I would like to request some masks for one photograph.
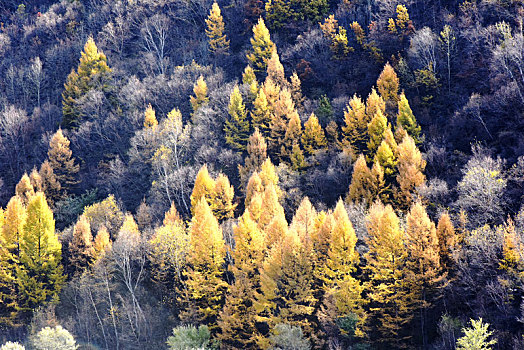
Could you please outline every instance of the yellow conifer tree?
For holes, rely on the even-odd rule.
[[[261,269],[261,293],[256,295],[255,306],[261,322],[266,323],[270,330],[277,324],[284,323],[301,327],[308,338],[317,338],[314,330],[315,308],[316,300],[314,296],[313,285],[313,266],[308,249],[305,248],[296,232],[290,229],[282,239],[274,243]],[[258,336],[257,346],[263,348],[267,347],[267,339]]]
[[[350,185],[348,194],[346,200],[348,202],[363,202],[369,205],[373,199],[371,194],[370,189],[372,182],[371,172],[366,163],[365,157],[361,154],[357,159],[353,167],[353,171]]]
[[[204,79],[203,76],[199,76],[199,77],[193,88],[194,96],[190,96],[190,102],[194,113],[201,107],[209,102],[208,93],[208,89],[207,84]]]
[[[194,213],[191,223],[189,233],[190,241],[187,259],[188,266],[184,273],[186,280],[182,299],[185,306],[180,318],[186,321],[200,322],[209,326],[214,331],[217,327],[217,316],[224,303],[225,296],[228,286],[224,280],[225,244],[222,235],[222,231],[205,198],[201,198],[194,209]]]
[[[144,128],[149,129],[155,129],[158,124],[158,122],[155,115],[155,111],[152,107],[150,103],[145,111],[144,118]]]
[[[207,165],[205,163],[200,169],[196,177],[192,193],[190,198],[191,202],[192,213],[194,214],[194,209],[199,202],[201,198],[205,198],[208,203],[210,203],[212,199],[215,186],[215,181],[211,177],[208,171]]]
[[[302,124],[298,113],[293,113],[290,117],[285,131],[284,138],[283,143],[282,141],[279,155],[281,160],[289,160],[291,157],[294,151],[293,147],[296,145],[298,146],[301,139],[302,133]]]
[[[27,206],[27,214],[20,243],[20,264],[17,269],[20,310],[26,312],[30,312],[36,307],[53,298],[57,298],[65,278],[61,264],[61,250],[62,246],[55,231],[55,223],[52,212],[47,204],[44,194],[40,192],[33,196]]]
[[[366,224],[369,236],[368,243],[369,251],[365,254],[366,264],[364,269],[369,276],[369,281],[365,283],[365,288],[369,302],[369,311],[368,334],[374,341],[382,346],[392,346],[400,348],[409,341],[410,335],[403,326],[413,319],[413,295],[406,282],[407,271],[405,267],[408,256],[405,245],[404,234],[400,227],[399,219],[390,205],[385,206],[378,201],[370,208]]]
[[[234,211],[237,205],[233,202],[234,200],[234,190],[232,185],[231,187],[229,180],[227,176],[223,174],[219,174],[215,182],[215,186],[212,193],[210,204],[210,206],[216,218],[221,222],[230,218],[234,218]]]
[[[398,173],[397,177],[398,188],[395,194],[398,206],[403,209],[407,209],[411,204],[416,187],[422,185],[425,181],[425,177],[423,173],[426,163],[412,138],[407,135],[398,147]]]
[[[377,88],[381,96],[386,103],[390,108],[398,102],[399,98],[398,94],[399,88],[399,79],[392,66],[388,62],[384,67],[377,81]]]
[[[91,229],[88,219],[82,214],[73,229],[73,237],[69,245],[69,251],[70,255],[69,262],[73,271],[73,274],[80,274],[94,261],[95,255],[95,251]]]
[[[253,109],[251,112],[251,118],[253,123],[253,127],[259,129],[263,137],[267,139],[268,136],[270,136],[271,128],[271,109],[269,105],[265,94],[264,89],[260,89],[255,99]]]
[[[106,227],[105,226],[101,226],[96,235],[94,242],[95,255],[94,259],[96,260],[102,257],[109,251],[112,249],[112,242],[110,239],[109,233]]]
[[[366,113],[370,121],[379,111],[384,115],[386,114],[386,104],[383,98],[379,95],[375,89],[376,88],[373,88],[366,101]]]
[[[34,196],[35,192],[33,186],[27,173],[24,173],[24,174],[21,179],[16,186],[15,189],[16,196],[17,196],[21,199],[25,206],[28,203],[32,196]]]
[[[26,217],[26,209],[20,197],[14,196],[9,201],[3,215],[4,219],[4,223],[2,226],[2,234],[5,246],[17,261],[20,257],[20,249]]]
[[[54,206],[52,205],[61,198],[61,185],[49,161],[45,160],[40,167],[39,174],[42,180],[42,192],[44,192],[50,206]]]
[[[410,290],[414,295],[414,305],[420,312],[416,329],[420,329],[423,346],[427,348],[427,311],[438,296],[438,289],[442,282],[444,276],[440,265],[439,246],[438,238],[435,225],[430,219],[424,207],[420,202],[416,202],[411,207],[406,219],[406,246],[408,253],[406,267],[408,271],[406,277]]]
[[[149,258],[153,265],[152,269],[154,281],[158,283],[165,289],[164,294],[170,302],[175,303],[176,297],[175,292],[182,287],[182,273],[186,266],[186,261],[189,250],[189,236],[184,222],[178,213],[173,202],[170,208],[165,214],[162,226],[157,229],[150,240],[151,253]]]
[[[264,72],[267,68],[267,63],[271,56],[275,45],[271,40],[269,31],[266,26],[263,19],[259,18],[258,22],[253,28],[253,37],[250,41],[252,46],[252,49],[247,55],[248,60],[255,71],[260,72]]]
[[[384,139],[386,131],[388,127],[387,119],[384,115],[380,109],[379,109],[373,117],[368,125],[368,130],[369,140],[367,144],[367,158],[370,162],[374,158],[378,148]]]
[[[258,171],[267,157],[267,145],[264,138],[258,129],[259,128],[255,128],[255,132],[250,136],[247,147],[247,152],[248,154],[244,162],[244,166],[239,165],[239,172],[242,186],[244,186],[251,175],[254,171]]]
[[[205,31],[208,38],[209,48],[211,52],[215,55],[223,55],[228,54],[229,46],[229,41],[226,36],[225,32],[225,27],[223,19],[219,5],[215,2],[214,2],[211,9],[209,14],[206,20],[205,20],[207,27]]]
[[[82,120],[82,114],[78,107],[79,99],[91,89],[96,89],[105,92],[109,91],[109,83],[111,71],[107,64],[107,58],[97,47],[92,37],[89,37],[84,47],[77,70],[72,70],[67,78],[62,95],[62,109],[63,113],[62,126],[69,129],[78,127]]]
[[[79,171],[79,165],[74,163],[76,159],[72,156],[72,152],[69,147],[70,143],[69,139],[64,134],[60,128],[52,137],[49,144],[48,155],[49,164],[51,167],[60,185],[63,195],[67,195],[68,191],[72,190],[79,181],[76,178]]]
[[[241,152],[246,150],[247,142],[249,137],[250,125],[241,94],[238,86],[235,86],[233,91],[230,96],[229,113],[230,118],[226,120],[224,128],[226,143],[236,150]]]
[[[364,301],[362,297],[363,287],[359,281],[353,276],[359,263],[359,255],[356,249],[357,237],[342,201],[343,200],[339,200],[332,215],[333,219],[332,230],[330,237],[328,255],[325,267],[325,280],[326,302],[332,296],[336,309],[336,313],[341,317],[348,316],[352,313],[358,315],[358,327],[356,331],[356,335],[362,337],[364,334],[362,328],[365,323],[365,314],[363,309]]]
[[[344,118],[345,126],[342,127],[343,137],[344,138],[343,142],[346,146],[350,146],[355,154],[361,153],[366,151],[368,139],[368,125],[371,119],[366,113],[366,107],[361,98],[360,98],[355,95],[350,99],[349,103],[344,112]]]
[[[437,235],[439,243],[439,247],[440,261],[442,266],[444,270],[449,272],[453,264],[453,260],[452,256],[453,250],[456,246],[457,240],[455,229],[449,214],[446,212],[440,216],[437,227]]]
[[[319,122],[317,117],[312,113],[307,121],[304,125],[304,131],[301,139],[303,148],[308,155],[312,155],[317,150],[325,148],[327,145],[327,140],[324,131],[321,126]]]
[[[230,293],[227,297],[225,306],[220,313],[219,325],[221,330],[219,337],[224,345],[238,349],[254,348],[259,331],[256,326],[257,320],[257,313],[253,303],[256,293],[260,293],[260,269],[264,260],[265,246],[264,232],[260,230],[247,208],[234,229],[235,248],[231,253],[234,263],[231,269],[235,280],[230,289]]]
[[[409,105],[409,103],[404,93],[403,92],[400,96],[398,104],[397,124],[397,128],[402,127],[408,135],[412,137],[416,144],[421,143],[421,138],[420,131],[421,133],[421,128],[418,124],[414,115]]]
[[[285,87],[289,85],[285,77],[284,68],[281,63],[276,47],[274,46],[272,51],[271,56],[267,63],[267,77],[271,79],[276,84],[281,87]]]
[[[301,130],[301,126],[300,119],[296,110],[289,90],[283,89],[280,93],[275,105],[270,126],[271,130],[268,140],[268,145],[272,153],[281,157],[286,155],[283,152],[282,146],[284,146],[286,134],[291,125],[293,127],[290,132],[295,133],[292,135],[300,135],[296,134],[300,125],[300,132]],[[284,148],[284,152],[287,150],[291,152],[292,144],[287,143],[287,147]]]

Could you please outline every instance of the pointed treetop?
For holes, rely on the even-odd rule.
[[[267,62],[271,57],[273,50],[274,44],[271,40],[269,31],[266,26],[263,19],[259,18],[258,22],[253,28],[253,37],[251,40],[252,50],[248,53],[247,57],[250,63],[254,70],[258,72],[266,70],[267,66]]]
[[[209,41],[209,47],[211,52],[216,55],[219,54],[227,54],[229,49],[229,44],[230,42],[227,38],[224,32],[225,31],[225,27],[223,19],[219,5],[215,2],[214,2],[211,9],[209,14],[206,20],[205,20],[207,27],[205,31],[208,37]]]
[[[112,247],[112,243],[110,239],[109,233],[106,227],[102,225],[98,231],[94,241],[95,256],[95,260],[96,259],[103,256],[106,252],[110,251]]]
[[[252,67],[248,65],[244,70],[243,74],[242,75],[242,80],[243,84],[251,85],[252,83],[257,81],[255,73]]]
[[[392,66],[387,62],[377,81],[377,88],[379,92],[381,97],[387,102],[396,103],[399,98],[398,94],[399,88],[399,79]]]
[[[16,195],[21,199],[26,206],[30,199],[35,193],[33,186],[27,173],[24,173],[24,174],[18,184],[16,185],[15,190]]]
[[[408,101],[404,93],[402,93],[399,100],[398,105],[397,128],[402,127],[406,131],[408,135],[412,137],[416,144],[419,144],[421,141],[421,128],[418,124],[414,115],[411,109]]]
[[[367,144],[368,150],[368,160],[372,160],[378,148],[384,139],[386,131],[388,127],[388,123],[387,119],[383,113],[381,109],[378,109],[368,125],[369,140]]]
[[[349,203],[359,203],[363,202],[369,205],[373,199],[371,197],[370,187],[372,182],[371,172],[366,163],[364,155],[360,154],[355,163],[354,163],[351,181],[348,194],[345,200]]]
[[[271,56],[267,63],[267,77],[269,77],[277,84],[281,86],[286,86],[288,83],[285,77],[284,69],[280,61],[279,56],[277,52],[276,46],[274,46],[272,51]]]
[[[99,51],[97,46],[93,38],[89,37],[86,43],[85,43],[83,52],[81,53],[81,57],[80,62],[84,62],[100,60],[106,61],[106,56],[100,51]]]
[[[144,127],[147,129],[155,129],[158,124],[158,122],[155,115],[155,111],[152,107],[150,103],[145,111],[144,122]]]
[[[226,120],[224,128],[226,136],[226,143],[230,145],[234,149],[240,152],[245,151],[246,149],[249,136],[250,127],[246,109],[238,85],[235,85],[234,89],[230,96],[229,113],[230,118]]]
[[[304,149],[308,155],[312,155],[315,151],[327,147],[327,140],[324,131],[321,126],[317,118],[313,112],[307,121],[304,125],[304,131],[302,135],[302,144]]]
[[[213,264],[221,265],[225,256],[225,247],[221,229],[218,222],[205,198],[201,198],[196,205],[190,228],[190,239],[191,249],[189,254],[191,263],[195,265],[204,265],[209,261],[213,261]]]
[[[368,118],[372,118],[375,115],[380,111],[384,115],[386,111],[385,107],[386,107],[384,99],[379,95],[375,89],[376,88],[373,88],[366,101],[366,113],[368,116]]]
[[[198,80],[197,81],[194,86],[193,91],[195,95],[190,97],[190,101],[193,111],[194,112],[195,112],[202,106],[208,103],[209,100],[208,95],[208,88],[203,76],[199,76]]]
[[[196,177],[192,193],[190,198],[191,202],[192,213],[194,214],[194,209],[202,197],[210,201],[215,185],[215,181],[211,177],[208,171],[207,164],[204,164],[200,169]]]
[[[267,158],[267,144],[264,138],[257,127],[254,132],[249,138],[247,148],[248,156],[245,160],[245,166],[252,170],[259,170],[263,163]]]

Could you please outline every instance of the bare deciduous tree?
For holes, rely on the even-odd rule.
[[[170,22],[169,18],[162,14],[156,14],[151,17],[146,19],[142,24],[140,32],[142,37],[142,49],[147,53],[151,54],[155,59],[157,68],[159,74],[165,74],[169,63],[169,59],[167,56],[167,44]]]

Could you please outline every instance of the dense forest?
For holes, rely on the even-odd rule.
[[[0,0],[0,345],[2,350],[101,349],[345,349],[460,349],[465,350],[524,349],[524,102],[524,1],[518,0],[27,0]]]

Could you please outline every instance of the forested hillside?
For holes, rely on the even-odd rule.
[[[516,0],[122,0],[0,0],[0,338],[1,350],[38,349],[333,349],[524,349],[524,84],[524,1]]]

